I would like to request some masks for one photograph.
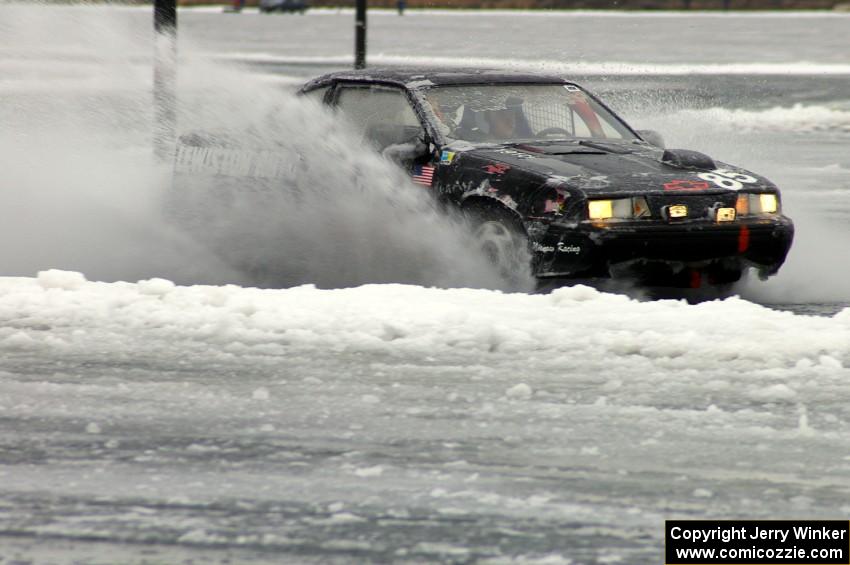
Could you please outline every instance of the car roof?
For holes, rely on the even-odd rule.
[[[573,83],[559,76],[513,71],[489,69],[404,68],[389,67],[391,68],[371,68],[360,70],[339,71],[323,75],[312,80],[305,84],[301,91],[307,91],[324,86],[334,81],[349,81],[392,84],[413,90],[443,85],[526,83],[555,84]]]

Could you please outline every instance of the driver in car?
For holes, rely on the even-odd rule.
[[[531,137],[531,132],[526,119],[523,114],[523,99],[515,96],[510,96],[505,101],[504,108],[487,110],[485,113],[488,129],[488,138],[492,140],[504,141],[514,139],[518,137]]]
[[[486,118],[489,128],[489,138],[496,140],[508,140],[513,138],[515,134],[517,118],[515,109],[501,109],[499,110],[488,110],[486,114]]]

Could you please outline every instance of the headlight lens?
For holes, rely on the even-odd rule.
[[[650,216],[650,211],[647,203],[645,197],[635,197],[631,198],[588,200],[588,216],[590,220],[623,219],[632,219]]]
[[[590,220],[596,220],[607,219],[613,217],[613,205],[611,200],[590,200],[588,203],[588,213]]]
[[[759,200],[762,213],[776,213],[778,210],[778,200],[775,194],[759,194]]]
[[[772,193],[758,194],[752,194],[742,193],[737,196],[736,207],[737,215],[740,216],[778,213],[779,208],[779,201],[777,195]]]

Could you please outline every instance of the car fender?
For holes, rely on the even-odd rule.
[[[485,207],[494,208],[499,210],[515,220],[518,226],[522,227],[525,232],[525,224],[522,217],[513,206],[512,207],[504,201],[504,197],[500,198],[497,193],[480,193],[476,191],[470,191],[462,196],[460,201],[461,211],[466,212],[477,207]]]

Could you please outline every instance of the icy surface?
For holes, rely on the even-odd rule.
[[[284,290],[174,285],[162,280],[110,284],[84,281],[81,274],[53,271],[30,278],[0,278],[0,454],[0,533],[151,543],[170,559],[182,555],[179,547],[245,549],[239,560],[272,559],[265,551],[286,552],[305,560],[351,556],[369,560],[572,559],[576,562],[655,562],[660,550],[663,519],[678,517],[835,517],[850,506],[850,407],[850,309],[829,318],[779,312],[735,298],[693,306],[677,301],[641,302],[579,286],[543,295],[503,294],[495,291],[384,285],[325,291],[306,286]]]

